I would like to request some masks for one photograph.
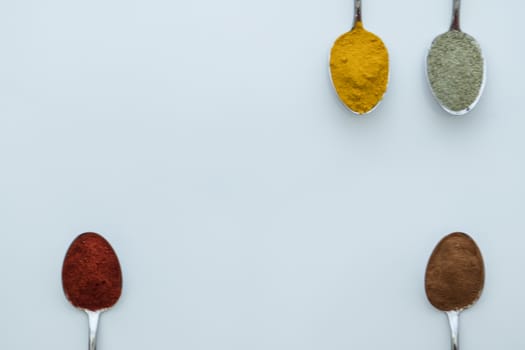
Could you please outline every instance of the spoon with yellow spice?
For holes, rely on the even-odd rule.
[[[381,100],[387,88],[389,72],[389,60],[387,48],[378,36],[364,29],[361,17],[361,0],[354,0],[355,9],[353,26],[352,30],[340,36],[335,42],[331,50],[330,61],[330,70],[332,82],[336,92],[342,102],[353,112],[359,115],[366,114],[372,111]]]

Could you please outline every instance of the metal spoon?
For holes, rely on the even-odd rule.
[[[428,262],[425,277],[425,290],[428,299],[433,306],[446,313],[449,323],[451,334],[451,350],[459,350],[459,318],[460,312],[473,305],[480,297],[484,284],[485,277],[483,259],[480,251],[473,239],[465,233],[455,232],[444,237],[435,248]]]
[[[473,37],[461,31],[460,26],[460,0],[453,0],[452,22],[449,30],[434,39],[427,55],[426,64],[427,77],[432,93],[442,108],[449,113],[455,115],[462,115],[473,109],[480,99],[485,84],[486,70],[485,61],[479,44]]]
[[[388,63],[388,52],[382,40],[376,35],[364,29],[362,23],[361,0],[354,0],[354,22],[351,31],[345,33],[338,38],[332,47],[330,57],[330,74],[333,86],[342,103],[352,112],[359,115],[367,114],[373,111],[381,101],[387,88],[389,72]],[[366,39],[366,41],[375,43],[373,47],[366,46],[358,47],[359,43],[353,40],[355,34],[360,34],[361,39]],[[366,65],[369,74],[365,76],[362,71],[357,72],[351,67],[361,66]],[[380,58],[382,65],[368,59],[373,55]],[[366,92],[370,93],[366,96],[366,102],[358,97]],[[355,83],[355,77],[364,83],[361,87]],[[349,49],[353,49],[350,54]]]
[[[100,315],[104,310],[92,311],[85,309],[84,310],[88,316],[89,342],[89,350],[96,350],[96,343],[98,327],[99,319]]]
[[[89,350],[96,350],[97,333],[100,314],[113,306],[118,300],[121,294],[122,286],[122,275],[120,265],[116,254],[110,244],[100,234],[88,232],[80,235],[71,243],[63,262],[62,275],[63,290],[68,300],[76,307],[87,313],[89,325]]]

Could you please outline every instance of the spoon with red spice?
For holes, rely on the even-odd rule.
[[[96,338],[100,314],[114,305],[120,297],[122,289],[122,276],[121,269],[117,255],[107,240],[97,233],[88,232],[80,235],[71,243],[64,259],[62,271],[62,281],[64,293],[72,305],[86,312],[88,316],[89,326],[89,350],[96,350]]]
[[[483,259],[480,251],[474,240],[465,233],[455,232],[444,237],[437,245],[431,255],[427,265],[425,280],[425,290],[428,299],[433,306],[447,314],[451,332],[451,350],[459,350],[458,340],[459,332],[459,316],[460,312],[476,303],[480,296],[483,289],[485,277]]]

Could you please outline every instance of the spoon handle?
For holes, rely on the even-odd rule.
[[[100,311],[95,311],[85,310],[88,316],[89,328],[89,350],[96,350],[96,342],[98,325],[100,313]]]
[[[450,327],[451,333],[451,349],[454,350],[459,350],[458,338],[459,336],[459,314],[460,312],[456,310],[452,311],[445,312],[447,313],[448,319]]]
[[[452,22],[450,28],[450,30],[455,30],[460,31],[460,10],[461,0],[453,0],[453,7]]]
[[[362,21],[361,12],[361,0],[354,0],[354,22],[353,24],[354,28],[357,23]]]

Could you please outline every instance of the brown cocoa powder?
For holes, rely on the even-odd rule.
[[[428,262],[425,278],[425,290],[428,299],[433,306],[442,311],[461,310],[470,306],[478,300],[481,294],[484,284],[485,277],[483,259],[480,251],[473,239],[465,233],[455,232],[444,237],[436,246]]]
[[[100,234],[89,232],[80,235],[72,242],[66,254],[63,265],[62,274],[63,289],[68,300],[75,306],[79,308],[94,311],[105,309],[114,305],[120,297],[122,289],[122,277],[120,265],[116,254],[110,244]]]

